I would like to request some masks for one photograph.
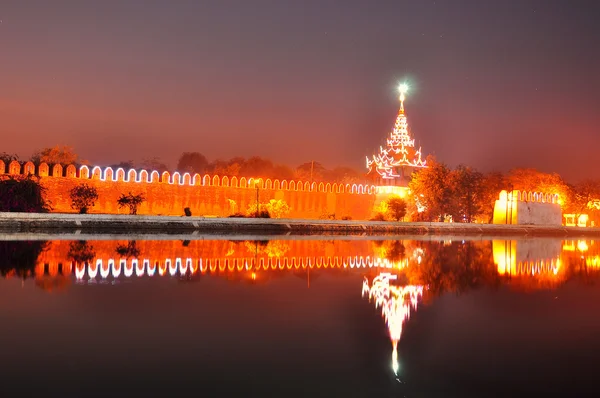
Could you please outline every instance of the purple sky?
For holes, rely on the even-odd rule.
[[[253,0],[190,1],[126,0],[87,1],[5,0],[0,5],[0,150],[27,157],[37,148],[59,144],[71,145],[91,163],[108,163],[157,156],[173,166],[182,151],[200,151],[210,159],[258,155],[294,166],[313,159],[330,166],[343,165],[364,168],[364,159],[380,146],[393,125],[398,106],[396,84],[406,79],[413,87],[406,103],[410,126],[424,151],[453,166],[462,162],[486,171],[520,166],[560,172],[568,181],[600,176],[594,167],[599,143],[600,41],[600,4],[594,1],[516,0],[497,1],[463,0],[410,1],[326,0],[284,1]]]

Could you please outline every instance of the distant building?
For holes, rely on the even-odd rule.
[[[404,108],[404,103],[405,97],[408,87],[404,84],[400,86],[400,109],[394,127],[386,141],[386,147],[381,146],[378,154],[372,156],[372,158],[367,157],[366,164],[369,176],[374,185],[379,186],[389,186],[390,193],[396,193],[405,196],[412,173],[415,169],[427,167],[426,162],[422,157],[421,147],[415,147],[415,140],[410,133]]]

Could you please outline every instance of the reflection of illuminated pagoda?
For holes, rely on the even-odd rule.
[[[427,168],[426,161],[422,159],[421,148],[415,147],[415,141],[410,134],[404,108],[405,95],[408,90],[407,84],[402,84],[399,89],[400,91],[400,108],[395,125],[387,140],[386,147],[380,147],[379,154],[374,155],[370,160],[367,156],[366,165],[369,170],[368,175],[374,179],[377,185],[407,187],[412,171],[416,168]]]
[[[396,279],[396,276],[388,273],[382,273],[373,279],[371,286],[366,278],[363,283],[362,293],[363,297],[368,296],[369,300],[373,300],[377,308],[381,308],[382,314],[387,324],[393,348],[392,357],[392,367],[395,374],[397,374],[399,366],[397,352],[397,346],[402,334],[404,323],[409,319],[411,311],[416,311],[419,298],[422,298],[424,287],[411,285],[403,286],[390,285],[390,280]]]

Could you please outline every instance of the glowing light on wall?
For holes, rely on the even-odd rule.
[[[367,156],[366,163],[366,167],[370,170],[374,169],[383,179],[388,179],[392,180],[401,177],[398,170],[403,167],[422,168],[427,167],[426,161],[422,159],[422,155],[421,148],[416,149],[415,141],[410,134],[404,108],[404,102],[408,87],[405,83],[399,87],[400,95],[400,109],[393,129],[389,137],[386,142],[386,147],[381,146],[378,154],[374,155],[370,160]]]
[[[101,278],[106,279],[110,274],[110,267],[107,265],[105,268],[103,265],[103,261],[100,259],[99,258],[96,262],[97,266],[100,270],[100,272]]]
[[[131,277],[133,274],[133,268],[132,264],[127,264],[126,260],[122,259],[121,262],[124,266],[124,276],[127,277]]]
[[[415,285],[399,286],[390,284],[390,281],[395,280],[397,276],[387,273],[382,273],[373,279],[372,285],[369,285],[368,279],[365,278],[362,289],[362,296],[375,303],[376,308],[381,308],[382,314],[387,324],[390,337],[392,344],[392,369],[397,375],[399,367],[397,350],[397,346],[402,334],[404,325],[410,317],[411,311],[416,311],[417,307],[418,301],[423,295],[424,287]]]

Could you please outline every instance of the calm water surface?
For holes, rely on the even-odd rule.
[[[600,244],[592,241],[529,240],[511,241],[447,241],[293,241],[100,241],[0,242],[0,323],[2,396],[41,394],[65,397],[106,396],[241,396],[446,397],[521,396],[597,396],[600,349]]]

